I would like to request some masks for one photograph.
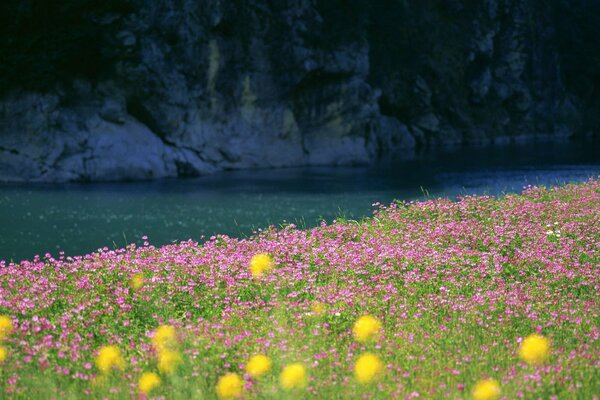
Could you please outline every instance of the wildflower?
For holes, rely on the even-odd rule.
[[[474,400],[495,400],[500,397],[501,391],[500,386],[496,380],[492,379],[485,379],[479,381],[475,386],[473,390],[472,395]]]
[[[103,346],[100,350],[96,359],[96,365],[102,373],[107,373],[114,369],[123,369],[125,365],[124,361],[117,346]]]
[[[2,364],[5,360],[7,356],[7,350],[5,346],[0,345],[0,364]]]
[[[157,351],[170,350],[174,349],[177,344],[176,332],[174,327],[170,325],[162,325],[157,328],[154,335],[152,339],[152,343]]]
[[[550,345],[548,339],[538,334],[532,334],[523,340],[519,349],[519,357],[530,365],[536,365],[541,364],[546,361],[550,354]]]
[[[152,372],[144,372],[140,378],[138,384],[139,391],[144,394],[148,394],[149,393],[160,385],[161,381],[160,377],[156,373]]]
[[[380,333],[382,326],[381,322],[373,316],[369,315],[364,315],[357,320],[354,325],[353,329],[353,333],[356,340],[360,342],[365,342],[375,337]]]
[[[272,268],[273,262],[271,256],[267,254],[261,253],[253,256],[250,261],[250,271],[253,277],[256,278],[260,277],[265,272]]]
[[[14,329],[12,321],[9,316],[5,315],[0,315],[0,340],[4,340],[5,339],[12,333]]]
[[[182,362],[181,354],[177,351],[169,350],[164,350],[159,353],[158,366],[159,371],[164,374],[168,375],[173,374]]]
[[[311,305],[311,311],[315,314],[320,315],[324,313],[326,309],[326,308],[325,304],[322,303],[317,301],[313,301]]]
[[[306,372],[304,366],[300,363],[294,363],[286,366],[283,370],[280,375],[280,385],[283,389],[288,390],[305,387],[307,382],[306,377]]]
[[[143,274],[139,273],[136,273],[131,277],[130,281],[130,285],[134,290],[138,290],[143,287],[144,283],[144,278]]]
[[[246,371],[250,376],[254,378],[258,378],[266,373],[270,371],[272,364],[271,360],[268,356],[259,354],[251,357],[246,367]]]
[[[216,388],[216,392],[220,400],[221,399],[232,399],[241,397],[242,393],[243,386],[243,382],[239,375],[234,373],[227,373],[220,377],[217,383]]]
[[[360,356],[357,361],[355,365],[354,370],[355,377],[358,382],[362,384],[370,383],[372,381],[382,374],[384,367],[382,362],[379,357],[371,353],[367,352]]]

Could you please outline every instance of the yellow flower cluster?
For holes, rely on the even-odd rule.
[[[183,361],[175,328],[170,325],[161,325],[155,331],[152,342],[158,356],[157,368],[162,375],[174,374]],[[354,365],[354,378],[358,384],[364,385],[376,382],[385,374],[385,364],[377,354],[365,352],[358,356]],[[531,365],[540,365],[548,359],[551,353],[549,340],[537,333],[525,338],[519,347],[518,354],[521,359]],[[383,330],[383,323],[373,315],[365,314],[357,319],[352,328],[352,334],[356,341],[365,344],[379,338]],[[283,390],[290,391],[305,388],[308,383],[307,370],[302,363],[296,362],[284,366],[279,375],[279,385]],[[102,374],[97,378],[105,380],[111,371],[124,369],[125,363],[118,346],[103,346],[99,351],[95,361],[97,367]],[[240,399],[244,393],[244,379],[237,373],[229,372],[219,377],[215,387],[217,397],[222,400]],[[503,392],[497,380],[489,378],[478,381],[473,388],[471,393],[473,400],[498,400]],[[271,372],[274,362],[265,354],[256,354],[247,361],[245,372],[253,379],[259,379]],[[255,254],[250,261],[250,270],[254,278],[258,278],[271,268],[273,264],[272,258],[267,254]],[[146,396],[161,385],[161,376],[154,372],[144,372],[139,378],[138,391]],[[7,316],[0,316],[0,341],[6,339],[14,330],[12,320]],[[143,286],[143,275],[135,274],[131,279],[131,288],[138,289]],[[318,302],[312,302],[311,309],[314,314],[321,314],[325,312],[325,305]],[[7,357],[7,349],[0,345],[0,365]]]
[[[262,253],[256,254],[251,258],[249,265],[250,271],[254,279],[260,278],[263,274],[271,269],[273,265],[273,261],[270,255]]]
[[[354,375],[357,382],[361,384],[368,384],[378,379],[384,373],[384,364],[378,356],[367,351],[358,358],[354,366]],[[382,324],[377,318],[367,314],[362,316],[355,321],[352,331],[354,337],[358,342],[365,343],[375,339],[381,334]]]
[[[272,364],[271,359],[265,355],[259,354],[251,357],[246,367],[246,372],[253,378],[258,378],[269,372],[271,370]]]
[[[326,310],[326,305],[320,302],[316,301],[313,301],[311,305],[311,310],[314,314],[318,315],[322,315]]]
[[[544,337],[537,334],[532,334],[523,340],[521,344],[518,352],[521,359],[531,365],[537,365],[541,364],[547,360],[550,354],[550,342]]]
[[[164,375],[171,375],[175,373],[177,369],[183,362],[183,358],[178,349],[179,344],[175,328],[170,325],[161,325],[155,331],[151,341],[158,355],[157,367],[160,373]],[[147,394],[161,385],[161,377],[154,372],[144,372],[141,376],[138,382],[138,389],[140,393]]]
[[[279,384],[282,389],[289,391],[306,387],[307,383],[307,373],[305,367],[300,363],[293,363],[284,367],[279,376]],[[238,374],[232,373],[227,373],[220,377],[216,386],[216,392],[218,397],[223,400],[239,398],[243,393],[243,380]],[[250,358],[246,366],[246,371],[253,379],[259,379],[272,370],[272,361],[267,355],[259,354]]]
[[[130,280],[130,287],[135,290],[138,290],[142,288],[144,284],[144,277],[142,273],[137,273],[133,275],[132,276]]]
[[[183,360],[181,354],[176,350],[165,350],[158,353],[158,362],[157,366],[159,371],[163,374],[168,375],[174,374],[179,366]]]
[[[12,321],[10,317],[6,315],[1,315],[0,318],[0,341],[5,340],[9,335],[13,333],[14,327]]]
[[[160,386],[161,380],[157,373],[151,372],[146,372],[141,375],[138,384],[138,388],[141,393],[146,394],[150,393],[151,391]]]
[[[367,352],[359,357],[355,363],[354,372],[356,380],[361,384],[366,384],[370,383],[374,381],[380,377],[384,371],[384,366],[382,362],[379,357],[371,353]]]
[[[280,375],[280,385],[283,389],[288,390],[299,389],[304,388],[307,384],[307,376],[305,367],[300,363],[293,363],[284,367]]]
[[[152,343],[155,348],[158,352],[166,350],[176,349],[178,344],[177,341],[176,331],[174,327],[170,325],[161,325],[156,329],[153,337],[152,338]]]
[[[549,358],[551,351],[550,344],[548,339],[538,334],[532,334],[525,338],[519,347],[518,354],[521,359],[530,365],[539,365],[543,363]],[[493,379],[482,379],[473,387],[472,396],[474,400],[496,400],[500,398],[501,390],[499,383]]]
[[[364,315],[359,318],[355,323],[353,327],[353,332],[355,339],[359,342],[364,343],[373,339],[377,338],[381,332],[382,326],[381,322],[376,318],[370,315]]]
[[[216,387],[216,392],[219,399],[227,400],[241,397],[243,389],[243,382],[239,375],[234,373],[227,373],[219,378]]]
[[[175,328],[170,325],[162,325],[157,328],[152,339],[152,343],[158,354],[158,368],[161,373],[168,375],[175,373],[177,369],[183,360],[178,348],[178,343]]]
[[[473,389],[472,394],[474,400],[496,400],[500,397],[501,393],[500,386],[496,380],[492,379],[485,379],[478,382]]]
[[[0,341],[4,340],[13,333],[14,327],[12,321],[10,317],[6,315],[0,315]],[[4,362],[7,356],[8,351],[4,345],[0,345],[0,365]]]
[[[117,346],[112,345],[110,346],[105,346],[100,349],[95,361],[98,369],[104,374],[110,373],[113,369],[122,370],[125,365],[124,359],[123,359]]]

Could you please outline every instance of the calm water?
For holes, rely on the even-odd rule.
[[[507,192],[518,192],[527,184],[558,184],[600,176],[600,145],[596,143],[563,143],[556,144],[509,146],[490,149],[460,149],[424,154],[413,160],[389,162],[369,167],[311,168],[228,172],[201,178],[138,183],[0,185],[0,259],[18,261],[49,252],[56,256],[60,250],[69,255],[79,255],[104,247],[122,247],[147,235],[153,244],[162,244],[191,238],[198,241],[217,233],[238,237],[248,236],[255,230],[272,224],[295,223],[300,226],[313,226],[323,219],[330,221],[336,217],[358,218],[372,214],[374,202],[389,203],[395,199],[420,199],[425,196],[453,196],[464,194],[501,194]]]

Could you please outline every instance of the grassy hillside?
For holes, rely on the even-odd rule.
[[[599,299],[600,275],[600,180],[591,181],[557,188],[526,188],[522,195],[467,197],[454,201],[444,199],[379,207],[373,218],[361,222],[342,221],[308,230],[272,229],[245,241],[219,236],[202,245],[190,241],[158,248],[148,245],[112,251],[107,249],[81,257],[44,258],[18,264],[0,263],[0,387],[1,397],[30,399],[129,398],[144,397],[137,383],[147,371],[141,387],[149,396],[168,399],[211,398],[286,399],[411,398],[498,399],[494,383],[473,394],[477,381],[490,378],[496,381],[502,398],[591,399],[600,393]],[[548,352],[543,338],[520,351],[524,337],[540,334],[550,345]],[[247,373],[248,359],[258,353],[268,357],[256,361]],[[280,377],[286,365],[299,364]],[[372,355],[356,363],[368,351]]]

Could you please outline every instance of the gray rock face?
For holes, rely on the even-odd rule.
[[[528,41],[532,34],[527,21],[546,18],[524,0],[490,0],[466,7],[460,2],[447,2],[448,9],[424,11],[424,6],[393,5],[382,13],[399,18],[388,23],[377,20],[377,6],[386,2],[357,2],[357,9],[348,11],[340,2],[307,0],[258,1],[136,0],[128,12],[94,19],[111,38],[111,46],[101,49],[113,60],[108,72],[96,78],[76,78],[59,81],[49,89],[37,90],[12,87],[0,100],[0,181],[86,181],[147,179],[208,174],[223,169],[364,163],[384,155],[410,154],[418,146],[510,141],[524,138],[569,136],[580,126],[581,101],[565,91],[559,75],[556,52],[552,45],[552,32],[539,28],[533,34],[541,43],[537,48]],[[411,18],[419,23],[432,19],[438,25],[427,33],[401,23]],[[415,50],[405,40],[412,32],[424,35],[422,47]],[[462,15],[460,36],[445,18],[449,12],[452,18]],[[380,25],[364,24],[366,18],[374,18]]]

